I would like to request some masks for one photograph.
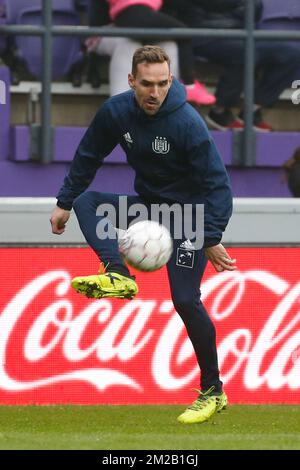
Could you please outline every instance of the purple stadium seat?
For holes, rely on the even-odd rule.
[[[261,29],[284,29],[282,30],[291,29],[300,29],[300,0],[263,0],[264,6],[263,17],[260,25]]]
[[[80,38],[74,36],[73,38],[63,37],[64,38],[55,37],[53,41],[53,70],[52,79],[57,78],[62,76],[69,72],[71,66],[82,58]],[[7,22],[11,24],[42,24],[42,0],[0,0],[0,1],[6,4]],[[37,37],[25,37],[15,36],[15,42],[18,48],[18,53],[27,63],[29,71],[39,79],[41,75],[41,39]],[[79,25],[79,19],[74,6],[74,0],[51,0],[53,15],[53,23],[59,25]]]
[[[81,45],[79,37],[55,36],[53,40],[53,49],[52,53],[53,67],[52,80],[66,75],[74,64],[82,58]],[[34,76],[40,78],[42,74],[42,63],[41,38],[30,36],[17,36],[16,41],[18,49],[22,57],[26,62],[29,70]],[[37,25],[42,23],[42,15],[40,7],[32,7],[20,11],[17,18],[17,23],[25,25]],[[79,20],[77,14],[69,9],[65,10],[60,6],[59,9],[53,9],[53,24],[58,25],[79,25]]]
[[[300,30],[300,0],[263,0],[264,6],[263,17],[261,22],[259,26],[260,29],[275,30]],[[299,49],[299,55],[300,53],[300,41],[289,41],[289,44]],[[300,79],[300,71],[296,73],[295,80]]]
[[[0,0],[4,3],[6,3],[7,21],[8,23],[13,24],[17,23],[17,19],[21,10],[28,8],[37,8],[42,9],[42,0]],[[74,0],[52,0],[52,9],[60,9],[65,10],[74,11]]]
[[[300,19],[300,4],[299,0],[263,0],[264,8],[263,16],[263,20],[282,19],[280,18],[291,19]]]

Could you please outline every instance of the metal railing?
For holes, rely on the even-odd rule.
[[[229,38],[241,39],[245,41],[245,47],[244,112],[245,127],[243,132],[239,133],[242,137],[242,147],[241,158],[237,163],[246,166],[253,166],[256,160],[255,151],[255,134],[253,130],[253,115],[255,71],[255,40],[281,40],[285,41],[300,40],[300,31],[279,31],[255,30],[255,10],[253,0],[247,0],[245,24],[245,29],[172,28],[168,29],[147,28],[147,37],[160,38],[194,38],[198,37],[211,38]],[[139,28],[73,26],[52,26],[52,0],[42,0],[42,7],[43,25],[39,26],[33,25],[0,25],[0,34],[15,35],[42,36],[42,44],[43,69],[42,78],[42,101],[40,151],[40,162],[44,164],[51,163],[53,156],[53,149],[51,127],[51,87],[52,65],[52,36],[86,36],[99,35],[104,37],[113,36],[139,38],[145,37],[145,29]]]

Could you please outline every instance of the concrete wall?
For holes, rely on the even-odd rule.
[[[267,245],[271,244],[278,245],[300,245],[300,200],[296,199],[238,198],[234,200],[234,212],[224,236],[223,240],[226,245]],[[81,244],[86,243],[80,231],[74,212],[72,212],[66,231],[63,235],[59,236],[51,234],[49,218],[56,202],[55,198],[0,198],[0,244],[8,245],[19,244],[43,244],[60,245]]]

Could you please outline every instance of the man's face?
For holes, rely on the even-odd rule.
[[[130,87],[134,89],[136,99],[139,105],[144,112],[149,115],[154,115],[157,113],[164,101],[171,85],[172,81],[172,76],[170,73],[169,67],[167,62],[161,63],[138,63],[136,77],[129,73],[128,80]]]

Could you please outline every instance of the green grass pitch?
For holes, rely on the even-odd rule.
[[[54,449],[149,450],[182,450],[221,449],[300,449],[300,406],[288,405],[239,405],[231,406],[225,411],[212,417],[209,421],[202,424],[184,425],[177,422],[175,417],[183,411],[184,406],[161,406],[155,405],[147,406],[134,406],[0,406],[0,449]]]

